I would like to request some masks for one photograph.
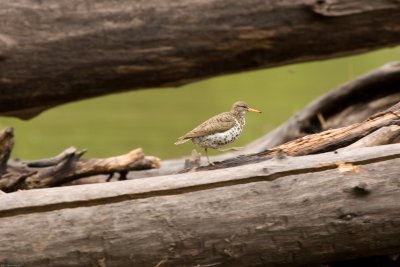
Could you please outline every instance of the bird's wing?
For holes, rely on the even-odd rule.
[[[228,112],[226,112],[215,116],[209,119],[198,126],[180,138],[185,139],[189,139],[191,138],[204,136],[217,133],[224,132],[228,130],[234,126],[236,122],[236,118]]]

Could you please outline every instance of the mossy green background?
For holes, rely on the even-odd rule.
[[[15,130],[15,145],[12,156],[24,159],[34,159],[52,156],[70,146],[88,149],[87,157],[106,157],[124,153],[141,146],[147,155],[155,155],[163,159],[189,155],[194,146],[191,142],[180,146],[172,145],[177,138],[206,119],[220,112],[229,110],[234,101],[243,100],[253,107],[263,111],[262,115],[248,113],[246,129],[233,146],[241,146],[265,134],[286,120],[295,112],[320,95],[361,74],[392,61],[400,60],[400,48],[392,48],[355,56],[323,61],[299,64],[218,77],[176,88],[144,90],[111,95],[68,104],[51,109],[28,121],[2,117],[0,121],[0,127],[12,126]]]

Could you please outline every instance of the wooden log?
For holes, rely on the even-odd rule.
[[[393,46],[400,43],[400,2],[387,0],[300,0],[284,1],[242,0],[169,1],[151,0],[130,1],[124,0],[109,1],[103,0],[62,0],[54,2],[28,0],[0,1],[1,30],[0,37],[0,114],[25,118],[29,118],[52,106],[71,101],[116,92],[146,88],[177,86],[208,77],[235,72],[358,53],[384,47]]]
[[[376,255],[395,254],[400,250],[400,230],[400,177],[398,167],[400,163],[400,144],[360,148],[322,154],[271,160],[234,168],[159,177],[152,183],[148,178],[104,184],[97,184],[23,191],[0,195],[0,235],[4,245],[0,247],[0,262],[6,264],[18,264],[22,266],[158,266],[247,266],[251,267],[272,266],[297,266]]]
[[[346,146],[363,137],[389,126],[397,126],[400,122],[400,102],[393,106],[397,109],[392,108],[388,110],[372,116],[366,120],[360,123],[356,123],[345,127],[335,129],[327,130],[323,132],[311,135],[308,135],[281,145],[261,153],[262,154],[269,154],[275,151],[281,151],[286,154],[293,156],[315,154],[340,148]]]

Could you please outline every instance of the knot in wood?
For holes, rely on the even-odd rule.
[[[360,216],[360,213],[356,211],[352,210],[347,209],[349,208],[344,207],[339,209],[339,214],[338,219],[346,221],[350,221],[355,218]]]
[[[262,168],[262,172],[265,174],[269,174],[270,172],[268,168]]]
[[[358,216],[354,213],[346,213],[348,214],[343,214],[339,216],[339,219],[347,221],[349,221]]]

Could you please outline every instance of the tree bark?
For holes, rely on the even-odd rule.
[[[180,1],[143,0],[137,1],[118,0],[114,1],[97,0],[52,2],[27,0],[0,1],[0,114],[25,118],[29,118],[52,106],[71,101],[116,92],[145,88],[177,86],[200,79],[223,74],[362,52],[400,44],[400,2],[391,0],[295,0],[289,1],[273,0],[269,1],[257,0],[236,1],[232,0]]]
[[[400,163],[400,144],[366,148],[358,148],[322,154],[271,160],[254,164],[219,170],[158,177],[156,182],[142,179],[104,184],[97,184],[24,191],[0,195],[0,235],[4,245],[0,246],[0,263],[5,264],[19,264],[23,266],[157,266],[161,267],[172,266],[295,266],[356,258],[366,256],[399,253],[400,247],[400,206],[400,177],[398,167]]]

